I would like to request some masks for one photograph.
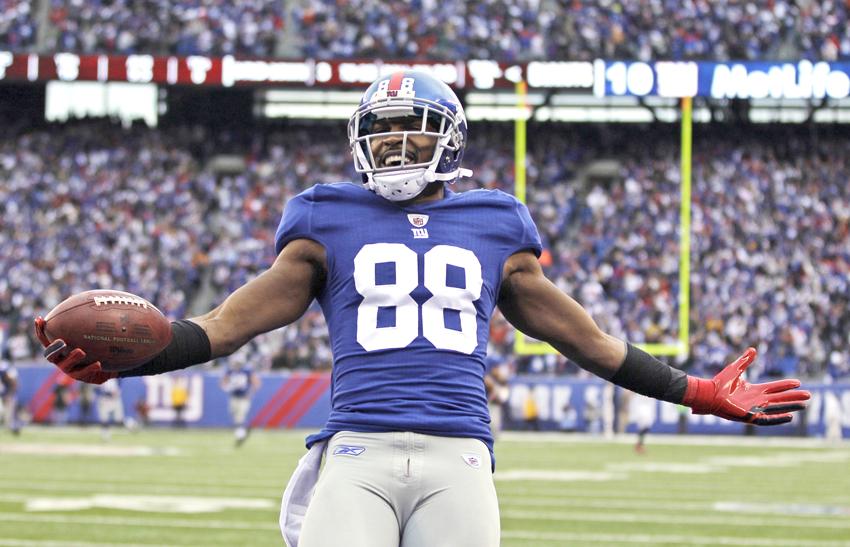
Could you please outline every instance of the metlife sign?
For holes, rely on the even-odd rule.
[[[840,99],[850,96],[850,63],[841,63],[813,62],[805,60],[795,63],[740,63],[734,64],[702,63],[700,67],[699,94],[719,99],[739,98],[744,99],[821,99],[825,98]]]
[[[596,60],[594,64],[594,76],[593,91],[596,96],[649,96],[672,97],[700,96],[718,99],[842,99],[850,96],[850,63],[813,62],[806,60],[795,62],[735,62],[725,63],[703,62],[657,62],[651,63]]]

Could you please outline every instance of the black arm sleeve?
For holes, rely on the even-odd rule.
[[[171,323],[172,339],[168,346],[154,358],[146,363],[136,368],[119,373],[119,377],[148,376],[186,368],[193,365],[211,360],[211,348],[209,339],[205,331],[197,324],[187,320],[179,320]]]
[[[670,402],[681,404],[687,387],[687,375],[682,371],[665,364],[631,344],[627,344],[627,353],[624,361],[620,368],[610,380],[612,383],[643,395]]]

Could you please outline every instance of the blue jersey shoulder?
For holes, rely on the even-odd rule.
[[[500,220],[505,220],[509,225],[497,227],[508,232],[507,239],[516,244],[517,248],[526,248],[531,250],[539,257],[542,251],[542,243],[537,229],[526,206],[514,196],[500,190],[476,189],[452,195],[452,198],[463,205],[464,209],[471,211],[472,218],[482,219],[482,222]]]
[[[339,183],[317,184],[305,190],[287,201],[275,238],[276,251],[278,254],[289,241],[301,238],[313,239],[323,243],[318,232],[316,209],[320,204],[347,203],[367,199],[369,195],[375,196],[361,185],[348,182],[337,182]]]

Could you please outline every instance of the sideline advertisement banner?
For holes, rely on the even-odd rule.
[[[511,380],[509,398],[503,408],[505,429],[529,429],[591,432],[619,431],[634,432],[638,423],[650,425],[652,433],[740,434],[747,431],[744,425],[709,416],[693,416],[686,408],[636,395],[596,379],[520,377]],[[186,383],[189,397],[181,418],[187,425],[203,427],[231,427],[227,395],[220,387],[221,372],[196,368],[175,373],[150,377],[122,379],[120,383],[126,414],[142,421],[138,411],[146,410],[149,424],[166,426],[175,422],[176,414],[171,402],[172,387],[178,382]],[[261,387],[253,396],[249,418],[252,428],[321,428],[330,409],[330,374],[302,372],[263,373]],[[803,384],[813,394],[806,412],[790,424],[768,428],[754,428],[757,435],[773,435],[825,436],[828,426],[841,428],[844,437],[850,437],[850,383],[834,384]],[[20,377],[19,402],[36,423],[50,423],[61,375],[54,367],[42,365],[18,366]],[[81,383],[75,382],[65,389],[69,408],[68,423],[96,423],[96,388],[85,391]],[[536,419],[525,419],[529,408],[536,409]]]

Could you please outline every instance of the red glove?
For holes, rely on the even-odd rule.
[[[750,384],[739,377],[754,360],[757,353],[754,348],[748,348],[741,357],[727,366],[711,380],[688,376],[688,383],[682,404],[692,407],[694,414],[712,414],[730,420],[762,425],[777,425],[792,421],[791,413],[806,408],[810,393],[804,390],[797,390],[801,383],[796,379],[786,379],[760,384]]]
[[[70,349],[62,339],[56,339],[51,343],[44,332],[45,320],[40,316],[34,320],[36,336],[45,348],[43,354],[45,358],[56,366],[65,374],[76,380],[92,384],[100,384],[118,376],[117,372],[104,371],[99,360],[92,363],[85,363],[86,355],[85,351],[80,348]]]

